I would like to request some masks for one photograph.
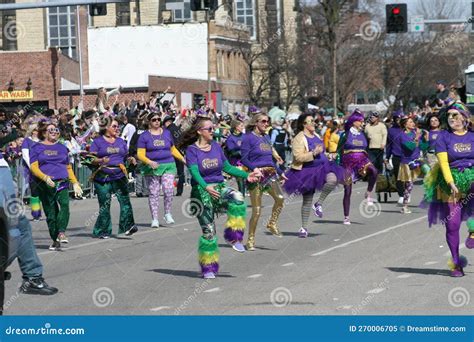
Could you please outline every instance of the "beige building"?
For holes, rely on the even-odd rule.
[[[235,44],[235,39],[240,40],[241,35],[247,41],[247,35],[235,31],[239,24],[246,26],[249,31],[252,49],[257,53],[263,49],[268,50],[268,58],[272,60],[276,56],[294,61],[295,57],[297,38],[297,0],[219,0],[219,8],[216,14],[214,23],[211,27],[211,78],[224,89],[228,96],[237,102],[241,99],[250,97],[242,95],[242,88],[236,89],[233,85],[247,83],[247,73],[248,65],[242,59],[242,48]],[[130,6],[126,4],[108,4],[108,16],[92,18],[91,25],[96,27],[130,25],[152,25],[170,20],[174,22],[205,21],[205,14],[201,12],[192,12],[190,8],[190,0],[142,0],[138,1],[131,1]],[[285,107],[288,97],[288,90],[295,92],[296,77],[277,71],[275,76],[270,78],[264,86],[266,90],[258,101],[258,105],[270,107],[273,102],[279,102]],[[268,60],[259,59],[252,67],[260,72],[268,70]],[[268,79],[267,75],[256,75],[255,83],[259,86],[259,80]],[[285,44],[278,43],[283,35]],[[246,84],[247,94],[250,86]]]

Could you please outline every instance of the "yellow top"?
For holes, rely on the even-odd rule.
[[[41,171],[39,167],[39,163],[40,162],[36,161],[31,164],[31,168],[30,169],[34,176],[44,181],[48,176]],[[69,179],[73,184],[78,183],[77,179],[74,174],[71,164],[67,164],[67,170]]]
[[[327,149],[329,153],[336,153],[337,151],[337,149],[340,138],[339,134],[337,132],[333,132],[330,136],[328,143],[328,149]]]
[[[146,157],[146,149],[144,148],[138,148],[137,151],[137,155],[138,159],[148,165],[153,161]],[[171,153],[173,156],[175,158],[183,162],[185,161],[184,157],[177,148],[173,145],[171,148]]]
[[[439,152],[441,153],[437,153],[437,156],[442,173],[445,180],[447,184],[453,183],[454,181],[449,165],[448,157],[448,153],[446,152]]]
[[[323,142],[326,150],[330,149],[329,148],[330,140],[331,135],[332,135],[330,127],[329,129],[328,127],[323,137]]]

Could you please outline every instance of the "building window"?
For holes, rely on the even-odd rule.
[[[0,10],[0,50],[11,51],[17,51],[17,35],[16,20],[16,16],[15,11],[4,11],[3,14]]]
[[[252,39],[256,39],[256,33],[255,22],[256,24],[255,15],[255,0],[236,0],[236,16],[237,22],[241,23],[245,25],[249,28],[251,37]]]
[[[232,79],[232,55],[229,51],[227,54],[226,62],[227,60],[227,79]]]
[[[76,44],[76,14],[75,7],[71,6],[65,7],[54,7],[48,8],[48,41],[50,47],[59,47],[64,55],[71,57],[69,58],[77,59]]]
[[[131,22],[130,11],[130,3],[116,3],[116,26],[129,26]]]
[[[191,21],[191,12],[190,1],[192,0],[166,0],[166,10],[170,10],[174,12],[173,13],[174,22],[186,22]]]

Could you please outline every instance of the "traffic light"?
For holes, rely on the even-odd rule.
[[[386,7],[386,23],[387,33],[406,33],[408,30],[408,25],[407,20],[408,22],[407,11],[407,4],[387,4]]]
[[[97,4],[89,5],[89,12],[90,16],[103,16],[107,15],[107,4],[103,3],[105,4]]]
[[[216,11],[218,7],[218,0],[191,0],[191,11],[199,11],[208,9],[212,11]]]

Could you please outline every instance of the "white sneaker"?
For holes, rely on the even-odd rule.
[[[159,221],[157,220],[152,220],[151,227],[152,228],[159,228]]]
[[[167,214],[165,214],[164,219],[165,219],[165,223],[168,224],[174,224],[175,222],[171,214],[169,213]]]
[[[404,198],[403,197],[399,197],[399,199],[397,205],[398,206],[403,206],[403,202]]]

